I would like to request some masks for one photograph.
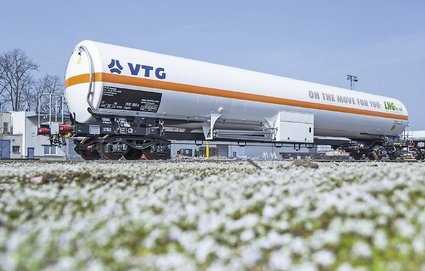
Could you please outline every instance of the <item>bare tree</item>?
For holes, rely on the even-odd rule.
[[[3,92],[6,101],[10,102],[12,111],[17,111],[22,110],[25,106],[24,98],[31,91],[32,81],[32,77],[31,72],[37,70],[38,70],[38,65],[31,60],[21,49],[14,49],[0,55],[0,92]]]
[[[29,94],[30,106],[37,111],[44,112],[48,112],[50,107],[54,113],[59,114],[62,109],[61,96],[63,96],[63,83],[59,76],[47,75],[39,79],[34,82],[34,86]],[[50,98],[49,94],[52,94],[52,99],[50,102]]]
[[[0,83],[3,78],[4,74],[4,70],[2,66],[1,64],[0,67]],[[0,87],[0,96],[3,92],[4,90],[4,86],[3,88],[1,84]],[[1,95],[0,97],[1,99]]]
[[[5,86],[3,86],[2,82],[4,78],[4,75],[5,73],[2,65],[0,65],[0,105],[2,109],[3,107],[3,106],[6,102],[6,98],[2,96],[2,94],[4,91],[5,90]]]

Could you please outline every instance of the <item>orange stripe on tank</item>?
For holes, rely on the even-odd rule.
[[[260,102],[290,106],[305,108],[347,113],[362,115],[373,116],[403,120],[408,120],[408,116],[399,114],[373,111],[369,110],[352,108],[340,106],[309,102],[263,95],[227,90],[192,85],[141,78],[130,76],[106,73],[94,73],[94,82],[104,82],[144,87],[195,94],[205,95],[243,100],[249,101]],[[65,86],[66,88],[77,84],[88,83],[90,78],[89,74],[82,74],[68,78],[65,82]]]

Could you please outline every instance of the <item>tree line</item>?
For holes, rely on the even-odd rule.
[[[20,49],[15,49],[3,52],[0,56],[0,106],[3,111],[33,111],[48,112],[50,106],[53,113],[60,113],[62,109],[60,98],[63,94],[63,82],[59,76],[55,75],[46,75],[39,78],[35,78],[34,73],[39,70],[39,65],[36,63]],[[51,102],[49,94],[52,94],[52,104]]]

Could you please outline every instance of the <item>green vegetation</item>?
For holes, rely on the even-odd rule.
[[[348,163],[320,164],[316,169],[279,161],[257,162],[264,170],[258,170],[244,161],[222,162],[118,162],[26,163],[0,163],[0,270],[242,270],[420,270],[425,268],[425,168],[423,163]]]

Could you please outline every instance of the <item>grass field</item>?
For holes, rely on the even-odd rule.
[[[257,169],[245,161],[226,162],[66,162],[0,163],[0,269],[9,270],[279,270],[425,270],[425,163],[321,163],[318,168],[280,161],[257,162],[263,169]]]

